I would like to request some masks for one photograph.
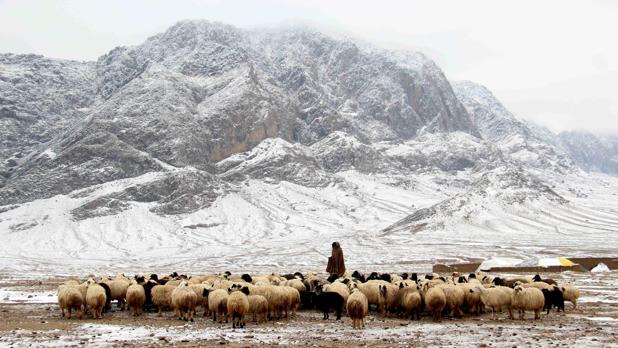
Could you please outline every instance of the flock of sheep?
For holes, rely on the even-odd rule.
[[[543,279],[538,275],[506,278],[496,277],[479,272],[461,276],[457,273],[447,276],[428,274],[420,277],[416,274],[379,274],[374,272],[367,276],[356,272],[339,277],[325,278],[315,273],[303,274],[299,273],[280,275],[276,274],[253,276],[248,274],[236,275],[226,272],[221,274],[185,276],[176,273],[160,278],[155,274],[128,278],[122,274],[97,280],[91,278],[84,282],[70,280],[58,286],[58,302],[64,318],[66,309],[70,320],[73,311],[77,311],[79,319],[87,309],[94,318],[102,318],[104,312],[111,309],[111,301],[116,301],[122,311],[127,305],[135,317],[146,311],[157,311],[160,317],[163,311],[173,311],[176,318],[191,322],[201,306],[205,317],[211,315],[213,321],[226,322],[231,318],[233,328],[245,326],[245,318],[251,315],[254,322],[285,318],[296,313],[297,309],[317,309],[321,311],[324,319],[329,319],[329,313],[335,311],[338,321],[344,311],[350,317],[354,328],[363,328],[369,309],[373,306],[381,315],[420,319],[422,313],[429,313],[435,321],[440,321],[443,315],[461,318],[464,314],[475,315],[490,311],[495,319],[499,312],[506,311],[510,319],[514,319],[513,311],[519,312],[519,319],[523,319],[526,311],[534,312],[535,319],[540,319],[540,311],[556,308],[564,311],[564,301],[570,301],[576,308],[579,290],[571,285],[559,286],[553,279]]]

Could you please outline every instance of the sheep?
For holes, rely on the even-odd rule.
[[[562,310],[564,312],[565,307],[564,304],[564,297],[562,291],[558,286],[554,286],[552,290],[544,289],[541,290],[543,293],[545,300],[545,304],[544,309],[546,309],[548,315],[551,308],[556,307],[558,311]]]
[[[229,294],[228,294],[227,290],[220,289],[216,289],[208,294],[208,310],[212,313],[213,317],[213,322],[217,322],[217,316],[219,316],[219,322],[221,323],[224,317],[226,324],[227,322],[227,302]]]
[[[102,313],[106,303],[106,299],[105,290],[101,285],[98,284],[91,279],[87,282],[88,284],[86,296],[86,304],[91,311],[93,319],[100,319],[104,317]]]
[[[202,306],[204,308],[204,312],[203,316],[206,317],[208,314],[208,292],[206,292],[206,296],[204,296],[206,290],[210,289],[210,285],[206,284],[191,284],[188,286],[192,289],[191,290],[195,292],[196,296],[197,296],[196,311],[198,306]]]
[[[250,306],[247,295],[249,294],[249,290],[246,286],[242,287],[235,286],[229,289],[230,293],[227,300],[227,305],[226,307],[229,315],[232,317],[233,329],[237,327],[244,328],[245,324],[244,317],[250,310]]]
[[[149,310],[153,308],[154,306],[152,299],[152,289],[159,284],[155,281],[150,279],[143,284],[145,294],[145,298],[144,309]]]
[[[125,309],[125,305],[126,295],[127,290],[130,285],[130,283],[122,274],[118,274],[113,280],[109,281],[103,281],[109,285],[111,292],[111,300],[118,300],[118,306],[123,310]]]
[[[441,287],[444,292],[446,299],[446,305],[447,313],[451,313],[451,315],[457,318],[460,318],[464,315],[461,311],[461,307],[463,306],[465,299],[465,294],[463,288],[453,285],[443,285]]]
[[[485,307],[492,309],[492,318],[497,320],[497,312],[501,311],[505,307],[508,309],[509,316],[512,320],[512,296],[507,287],[485,288],[481,286],[476,286],[469,292],[479,292],[481,300]]]
[[[184,279],[172,292],[172,306],[177,310],[179,318],[180,319],[193,322],[193,313],[194,313],[197,301],[197,296],[193,290],[189,286],[188,282]]]
[[[402,310],[405,317],[409,316],[412,321],[414,318],[414,314],[416,314],[417,320],[420,319],[420,312],[422,300],[421,296],[418,290],[417,286],[412,287],[408,287],[401,283],[398,289],[396,299],[398,307]]]
[[[382,284],[378,285],[380,305],[381,311],[383,316],[385,316],[399,308],[398,298],[397,296],[399,287],[392,284]]]
[[[564,300],[567,301],[571,302],[573,305],[573,309],[576,309],[577,303],[577,301],[580,295],[580,293],[579,289],[571,285],[568,285],[561,287],[561,289],[563,293]]]
[[[431,287],[426,283],[423,289],[425,293],[425,305],[427,309],[432,315],[433,321],[438,322],[441,320],[441,314],[443,310],[446,305],[446,297],[444,292],[442,288],[438,287]]]
[[[364,275],[363,275],[358,271],[354,271],[352,274],[352,278],[356,279],[363,283],[366,282],[366,279]]]
[[[540,278],[542,277],[538,274],[536,274],[532,279],[533,282],[542,282],[546,283],[550,285],[558,285],[556,281],[550,278]]]
[[[532,287],[536,288],[540,290],[544,289],[551,290],[553,289],[553,286],[549,285],[548,283],[542,282],[538,282],[536,281],[528,283],[523,283],[518,281],[514,284],[515,286],[520,285],[525,288],[528,288]]]
[[[104,307],[104,312],[111,310],[111,290],[109,286],[105,283],[101,282],[97,283],[104,289],[106,296],[106,303]]]
[[[457,285],[463,289],[464,293],[464,301],[463,308],[464,306],[469,314],[479,315],[481,312],[481,308],[483,304],[480,296],[480,292],[470,291],[479,285],[467,283]]]
[[[69,310],[67,318],[71,320],[72,310],[75,309],[78,313],[78,318],[81,319],[83,315],[82,307],[84,304],[84,299],[81,293],[76,286],[68,285],[63,285],[58,286],[58,303],[62,312],[62,317],[65,318],[65,309]]]
[[[175,288],[174,286],[170,286],[166,284],[167,285],[157,285],[153,287],[151,292],[152,294],[152,299],[153,305],[157,308],[158,316],[161,316],[163,310],[168,310],[172,308],[172,293]]]
[[[333,283],[323,286],[323,291],[326,292],[336,292],[342,296],[344,300],[345,303],[350,293],[349,291],[349,287],[341,282],[337,281]]]
[[[261,295],[248,295],[249,307],[249,311],[253,316],[253,321],[256,322],[267,321],[268,303],[267,299]]]
[[[295,278],[287,281],[286,285],[294,288],[300,293],[304,292],[307,290],[305,284],[304,286],[303,281],[297,278]]]
[[[374,305],[381,309],[380,305],[381,303],[379,291],[379,286],[387,283],[381,280],[369,280],[365,283],[361,283],[357,284],[358,289],[367,297],[369,305]]]
[[[295,315],[299,304],[300,304],[300,292],[295,288],[287,286],[280,287],[285,291],[286,298],[285,311],[284,317],[287,318],[288,316],[288,310],[291,310],[293,315]]]
[[[323,313],[323,319],[325,320],[329,319],[329,313],[332,308],[336,311],[336,320],[340,320],[342,311],[344,304],[344,299],[339,293],[335,292],[322,292],[317,295],[315,300],[317,309]]]
[[[362,328],[365,326],[364,319],[368,313],[368,302],[366,297],[358,288],[354,288],[348,299],[346,303],[346,309],[348,314],[352,321],[352,325],[354,329],[358,328]]]
[[[126,299],[129,309],[129,310],[133,310],[133,316],[139,316],[143,312],[143,308],[146,300],[146,296],[145,291],[143,286],[135,282],[128,287],[126,295]]]
[[[248,274],[243,274],[241,277],[241,279],[248,283],[253,283],[253,281],[252,277]]]
[[[512,307],[519,312],[519,319],[523,321],[525,314],[525,310],[530,310],[534,311],[535,315],[535,320],[540,318],[540,313],[543,309],[545,304],[544,296],[542,291],[538,289],[533,287],[525,288],[521,285],[517,285],[514,289],[514,294],[512,298]]]

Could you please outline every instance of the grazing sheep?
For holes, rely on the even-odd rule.
[[[458,285],[463,289],[464,293],[464,302],[463,306],[469,314],[480,315],[483,303],[481,302],[480,292],[470,291],[479,285],[467,283],[463,283]]]
[[[264,296],[260,295],[248,295],[249,307],[249,313],[253,315],[253,321],[258,322],[267,321],[268,305],[268,301]]]
[[[291,311],[294,316],[301,300],[300,296],[300,292],[295,288],[287,286],[281,286],[280,288],[285,292],[286,300],[285,307],[285,311],[284,318],[288,318],[288,311]]]
[[[549,285],[548,283],[542,282],[537,282],[537,281],[529,283],[523,283],[518,281],[518,282],[515,283],[515,286],[520,285],[525,288],[528,288],[532,287],[536,288],[540,290],[544,289],[551,290],[553,289],[553,286]]]
[[[83,315],[82,307],[84,304],[84,299],[81,293],[76,286],[69,285],[60,285],[58,288],[58,303],[62,312],[62,317],[65,318],[65,309],[69,310],[67,318],[71,320],[72,310],[75,309],[78,313],[78,318],[81,319]]]
[[[316,304],[316,308],[323,313],[323,319],[325,320],[329,319],[329,314],[330,310],[336,310],[336,320],[340,320],[344,304],[344,299],[339,293],[335,292],[322,292],[317,295],[315,300]]]
[[[130,281],[125,278],[122,274],[118,274],[113,280],[109,281],[104,281],[110,287],[111,293],[111,300],[115,300],[118,301],[118,305],[123,311],[125,308],[126,298],[126,294],[127,290],[130,285]]]
[[[157,285],[153,287],[151,292],[152,294],[152,299],[153,305],[157,308],[158,316],[161,316],[163,310],[168,310],[172,309],[172,293],[175,288],[174,286],[170,286],[166,284],[167,285]]]
[[[497,313],[506,307],[509,314],[509,318],[512,318],[512,298],[511,293],[506,289],[509,289],[505,287],[485,288],[481,286],[477,286],[470,290],[470,292],[479,292],[481,300],[485,307],[492,309],[492,318],[497,320]]]
[[[213,316],[213,322],[217,322],[217,316],[219,316],[219,320],[220,324],[224,318],[227,324],[227,302],[229,294],[228,294],[227,290],[220,289],[216,289],[208,294],[208,308],[210,312]]]
[[[425,306],[428,311],[432,314],[433,321],[438,322],[441,320],[441,315],[446,305],[446,297],[444,292],[442,288],[438,287],[429,287],[429,284],[426,284],[424,288],[425,296]]]
[[[146,296],[145,291],[143,286],[135,282],[129,286],[127,290],[126,297],[127,302],[129,310],[133,310],[133,315],[138,316],[142,314],[144,305],[146,300]]]
[[[105,290],[106,298],[106,303],[104,307],[104,312],[108,312],[112,308],[111,305],[111,290],[109,286],[105,283],[101,282],[97,283]]]
[[[418,321],[420,318],[420,313],[422,301],[422,298],[420,294],[416,285],[413,287],[405,286],[402,282],[399,286],[397,293],[397,303],[402,312],[405,317],[409,317],[412,321],[414,318],[415,313]]]
[[[379,292],[380,306],[383,317],[391,313],[396,311],[400,305],[398,296],[399,287],[392,284],[383,284],[378,286]]]
[[[365,326],[364,319],[368,313],[368,302],[366,297],[358,288],[354,288],[352,292],[348,298],[346,305],[346,309],[348,314],[352,321],[352,325],[354,329],[358,328],[362,328]]]
[[[550,278],[540,278],[542,277],[538,274],[536,274],[532,279],[533,282],[542,282],[546,283],[550,285],[558,285],[556,281]]]
[[[105,289],[101,285],[97,284],[93,279],[88,280],[88,284],[86,296],[86,304],[88,308],[90,308],[93,318],[94,319],[99,319],[103,318],[103,310],[106,304],[106,300]]]
[[[250,310],[250,306],[248,298],[249,290],[247,286],[243,287],[235,286],[229,289],[230,293],[228,297],[227,303],[227,307],[228,315],[232,317],[233,329],[237,327],[244,328],[245,324],[244,317]]]
[[[446,299],[446,303],[445,310],[453,316],[460,319],[463,315],[461,308],[464,304],[465,298],[464,288],[454,285],[443,285],[441,287],[444,292]]]
[[[197,307],[201,305],[204,309],[204,313],[203,315],[205,318],[208,314],[208,292],[206,292],[206,296],[204,296],[206,290],[210,289],[210,285],[206,284],[190,284],[189,287],[190,287],[192,291],[194,291],[197,297],[196,310],[196,314],[197,312]]]
[[[305,284],[304,286],[303,281],[297,278],[295,278],[287,281],[286,285],[290,287],[295,288],[300,293],[304,292],[307,290]]]
[[[567,301],[571,302],[573,305],[573,309],[576,309],[577,303],[577,301],[580,295],[580,293],[579,289],[571,285],[568,285],[561,287],[561,289],[563,293],[564,300]]]
[[[540,319],[540,313],[543,309],[545,304],[544,296],[542,291],[538,289],[533,287],[525,288],[521,285],[517,285],[514,289],[514,294],[512,298],[512,307],[519,312],[519,319],[523,320],[525,315],[525,311],[528,310],[534,311],[535,315],[535,319]]]
[[[184,279],[172,292],[172,307],[176,309],[178,313],[180,319],[193,322],[193,316],[197,302],[197,296],[193,290],[189,286],[188,282]]]
[[[356,284],[359,290],[367,297],[369,305],[377,306],[381,311],[382,309],[380,305],[381,304],[379,288],[380,285],[389,284],[381,280],[369,280],[365,283]]]
[[[551,308],[556,307],[558,311],[562,310],[564,312],[565,307],[564,302],[564,297],[562,291],[555,285],[552,290],[544,289],[541,290],[543,293],[545,301],[544,309],[546,309],[548,315]]]

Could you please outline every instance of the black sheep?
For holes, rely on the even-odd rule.
[[[373,272],[365,279],[368,280],[378,280],[380,279],[378,274],[377,272]]]
[[[343,297],[339,294],[335,292],[323,292],[318,294],[315,298],[315,304],[317,309],[323,313],[323,319],[325,320],[329,319],[329,314],[330,310],[336,310],[336,320],[340,320],[343,307],[344,301]]]
[[[417,282],[418,282],[418,276],[416,272],[413,272],[410,277],[411,280]]]
[[[317,295],[315,292],[305,291],[306,292],[301,292],[300,295],[301,307],[306,310],[315,308],[315,299]]]
[[[502,278],[498,277],[495,277],[492,281],[494,285],[499,286],[506,286],[506,282]]]
[[[106,303],[104,307],[104,312],[108,312],[112,308],[111,303],[111,290],[109,286],[105,283],[98,283],[100,286],[104,288],[106,296]]]
[[[550,285],[557,285],[557,283],[555,280],[548,278],[542,279],[539,274],[537,274],[533,277],[533,281],[538,282],[544,282]]]
[[[151,279],[143,285],[145,293],[145,298],[144,307],[145,311],[151,311],[149,310],[155,311],[156,309],[152,301],[152,289],[153,287],[158,285],[159,284]]]
[[[252,283],[253,281],[252,277],[248,274],[243,274],[241,277],[241,279],[248,283]]]
[[[356,279],[362,282],[362,283],[366,282],[366,278],[358,271],[354,271],[352,274],[352,278]]]
[[[543,308],[547,310],[547,314],[549,314],[551,308],[556,307],[558,311],[564,311],[564,299],[562,291],[558,287],[554,286],[552,290],[542,289],[543,294],[545,299],[545,304]]]
[[[380,275],[380,279],[389,283],[390,283],[392,279],[391,280],[391,275],[387,273],[384,273]]]

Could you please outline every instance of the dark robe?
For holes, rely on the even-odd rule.
[[[332,256],[328,258],[328,264],[326,270],[329,274],[335,274],[339,276],[343,275],[345,271],[345,267],[343,253],[342,249],[339,244],[340,243],[335,243],[332,249]]]

